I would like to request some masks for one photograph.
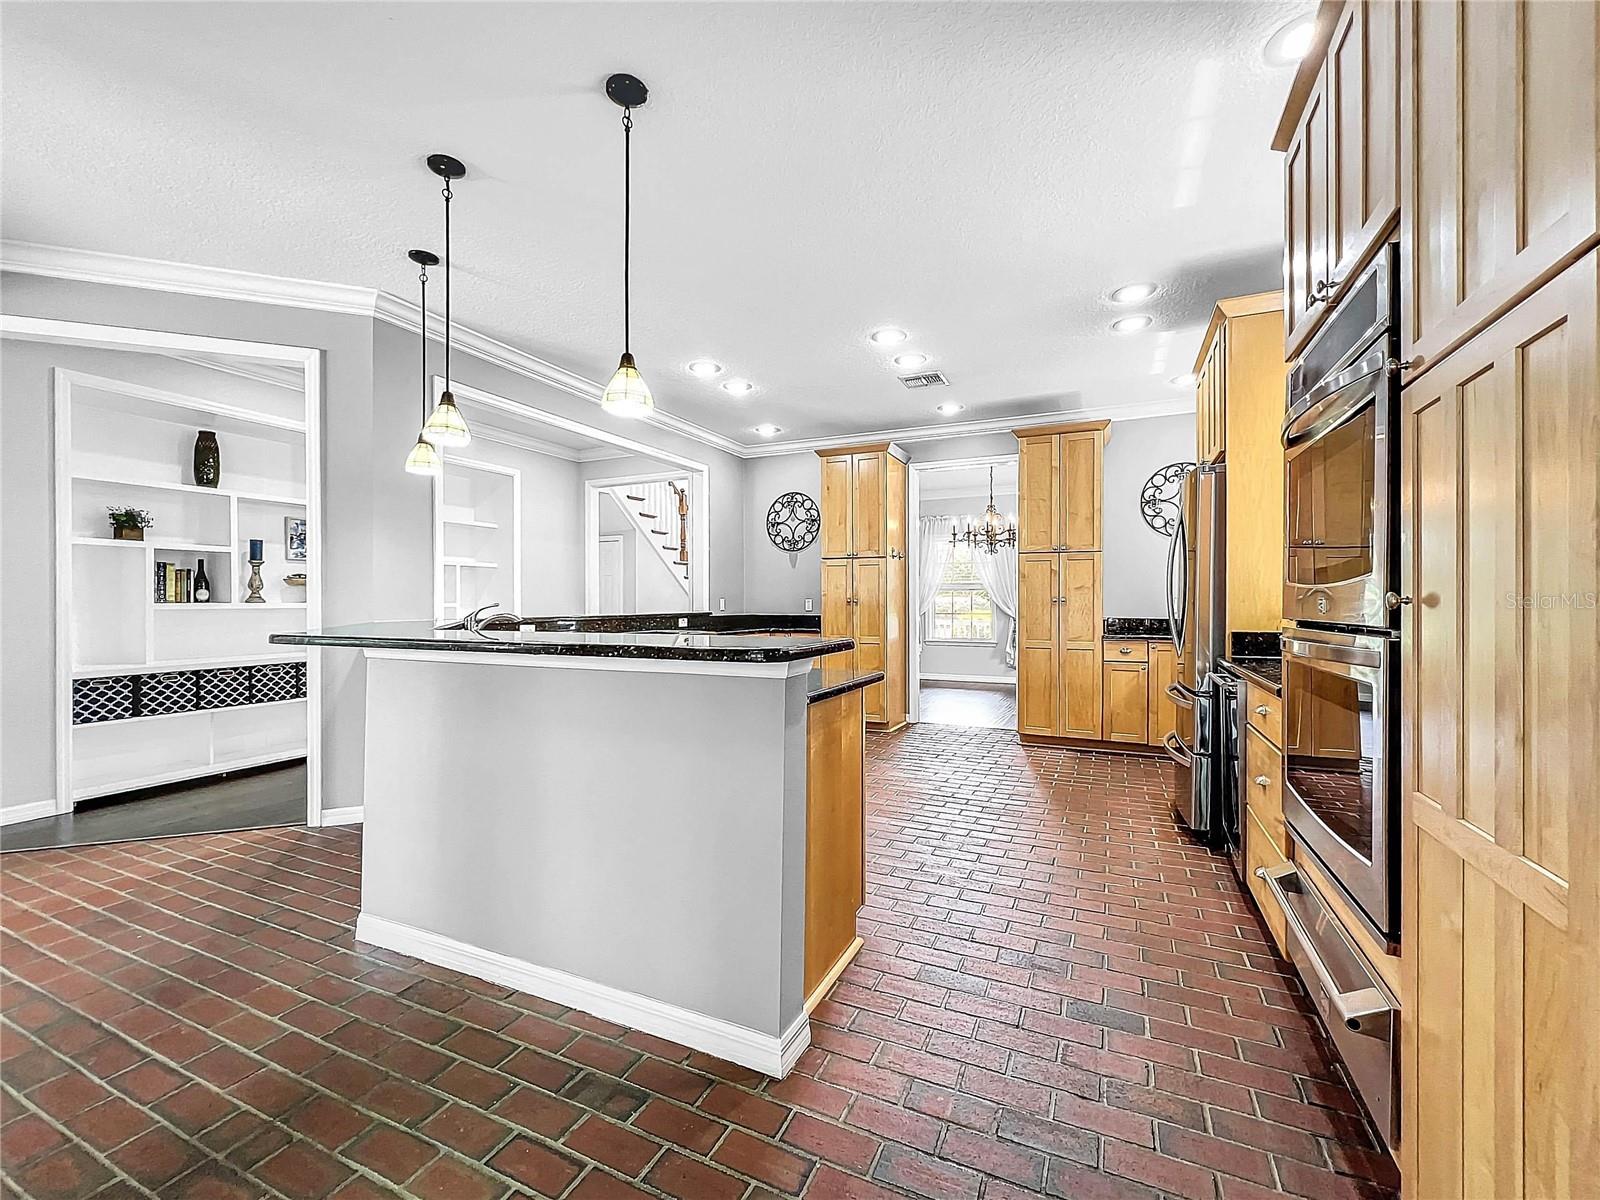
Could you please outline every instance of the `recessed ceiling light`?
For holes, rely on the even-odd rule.
[[[762,437],[767,438],[773,437],[782,432],[782,428],[774,424],[764,423],[753,428],[753,432]]]
[[[721,374],[724,369],[722,365],[712,360],[706,359],[701,359],[687,363],[687,370],[696,377],[709,378]]]
[[[914,352],[895,356],[892,361],[897,368],[908,369],[920,366],[929,361],[929,355]]]
[[[1141,314],[1120,319],[1112,323],[1111,328],[1114,332],[1129,333],[1145,329],[1151,325],[1153,320],[1150,316]]]
[[[1193,372],[1172,377],[1169,382],[1175,387],[1186,388],[1194,386],[1197,382],[1198,378]]]
[[[746,395],[755,389],[755,385],[748,380],[740,379],[731,379],[720,385],[722,389],[730,394],[738,396]]]
[[[1304,57],[1310,48],[1315,32],[1315,22],[1312,15],[1308,14],[1289,22],[1278,29],[1269,39],[1264,48],[1263,57],[1269,65],[1282,67],[1296,64]]]
[[[884,327],[873,332],[870,336],[870,341],[877,345],[884,346],[897,345],[904,342],[909,336],[905,330],[892,327]]]
[[[935,411],[941,415],[949,416],[957,414],[965,410],[965,405],[954,402],[948,402],[937,405]]]
[[[1112,303],[1119,304],[1128,304],[1140,302],[1154,295],[1157,290],[1156,284],[1150,283],[1133,283],[1118,288],[1110,293],[1109,298]]]

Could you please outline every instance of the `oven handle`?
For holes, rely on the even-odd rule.
[[[1291,862],[1274,868],[1258,867],[1255,872],[1272,894],[1311,965],[1335,1012],[1348,1029],[1356,1033],[1384,1036],[1365,1026],[1366,1018],[1392,1015],[1395,1007],[1379,989],[1370,987],[1348,992],[1341,991],[1333,979],[1280,882],[1286,876],[1299,874]]]
[[[1387,645],[1348,645],[1309,640],[1302,637],[1286,636],[1283,640],[1283,652],[1287,655],[1320,662],[1328,662],[1351,667],[1379,670],[1384,666],[1384,652]]]
[[[1354,418],[1367,404],[1375,399],[1376,387],[1370,387],[1355,393],[1354,400],[1347,397],[1304,429],[1298,428],[1300,422],[1323,405],[1364,381],[1386,376],[1387,358],[1380,347],[1330,380],[1325,380],[1291,408],[1282,423],[1281,440],[1285,449],[1292,449],[1326,435]]]
[[[1163,746],[1170,758],[1181,765],[1187,767],[1192,767],[1193,757],[1174,730],[1163,737]]]

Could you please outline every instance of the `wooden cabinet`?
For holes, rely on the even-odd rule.
[[[1325,43],[1303,61],[1273,147],[1284,152],[1285,230],[1284,346],[1290,359],[1297,355],[1350,281],[1392,229],[1399,208],[1400,14],[1396,0],[1350,0],[1339,12]]]
[[[865,695],[866,720],[894,729],[906,721],[907,689],[908,580],[906,570],[906,465],[893,448],[886,443],[819,452],[821,463],[822,626],[824,634],[855,638],[855,663],[862,670],[883,670],[886,680],[867,688]]]
[[[1411,383],[1402,397],[1402,592],[1414,601],[1403,608],[1401,663],[1402,940],[1408,1012],[1403,1049],[1403,1175],[1412,1197],[1580,1195],[1600,1173],[1600,805],[1595,802],[1600,769],[1600,621],[1593,598],[1600,589],[1600,324],[1598,251],[1593,251]],[[1591,5],[1506,5],[1509,16],[1473,12],[1468,21],[1521,19],[1525,42],[1548,53],[1549,73],[1526,88],[1564,91],[1573,127],[1590,129],[1594,77],[1589,62],[1594,26],[1564,31],[1587,50],[1548,45],[1552,9],[1593,10]],[[1469,101],[1476,114],[1495,99],[1513,109],[1532,102],[1503,89]],[[1492,154],[1471,179],[1491,192],[1497,185]]]
[[[1103,710],[1103,740],[1147,745],[1149,741],[1149,665],[1139,661],[1117,661],[1107,659],[1102,666]]]
[[[1102,462],[1107,422],[1092,422],[1081,426],[1057,427],[1051,431],[1017,431],[1019,446],[1019,552],[1102,549]]]
[[[807,706],[807,774],[804,992],[807,1012],[813,1009],[862,944],[856,928],[857,912],[865,902],[864,869],[864,747],[863,692],[855,691]]]
[[[1149,745],[1161,746],[1167,734],[1179,731],[1179,707],[1167,692],[1179,677],[1179,658],[1175,647],[1168,639],[1151,642],[1149,650],[1150,670],[1148,674]]]
[[[1278,848],[1281,857],[1288,858],[1290,848],[1282,801],[1283,771],[1283,756],[1281,750],[1262,735],[1255,726],[1246,728],[1242,777],[1245,804],[1270,835]]]
[[[1202,460],[1227,462],[1227,545],[1226,628],[1230,632],[1277,630],[1282,622],[1285,503],[1283,453],[1280,438],[1287,370],[1282,348],[1281,293],[1272,292],[1221,300],[1215,307],[1196,362],[1197,386],[1196,438]]]
[[[1247,885],[1280,953],[1288,956],[1286,918],[1282,909],[1265,881],[1256,874],[1259,868],[1271,869],[1283,865],[1287,860],[1280,851],[1275,840],[1248,809],[1242,821],[1243,853]]]
[[[1575,259],[1595,237],[1597,200],[1596,49],[1600,4],[1518,0],[1449,4],[1407,0],[1402,7],[1401,271],[1403,357],[1428,366]]]

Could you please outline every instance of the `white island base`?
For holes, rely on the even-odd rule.
[[[366,648],[367,732],[362,896],[356,939],[572,1007],[781,1078],[811,1040],[805,1006],[808,660],[752,663]]]

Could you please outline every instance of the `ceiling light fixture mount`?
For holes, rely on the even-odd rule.
[[[1315,16],[1308,14],[1289,21],[1273,33],[1264,46],[1263,58],[1271,66],[1281,67],[1294,65],[1303,59],[1308,52],[1316,34]]]
[[[1109,293],[1109,301],[1114,304],[1129,304],[1136,303],[1154,296],[1158,290],[1157,286],[1152,283],[1134,283],[1121,286]]]
[[[1198,376],[1193,373],[1187,373],[1172,377],[1169,381],[1174,387],[1183,388],[1189,388],[1195,386],[1198,381]]]
[[[1123,333],[1130,333],[1140,331],[1149,327],[1154,321],[1149,315],[1139,315],[1122,318],[1112,323],[1111,328],[1114,332]]]
[[[451,281],[453,264],[451,234],[452,181],[464,177],[467,168],[461,161],[447,154],[432,154],[426,161],[430,170],[445,182],[441,191],[444,207],[444,244],[445,338],[444,387],[438,403],[427,417],[421,435],[436,446],[446,448],[461,448],[471,442],[470,430],[456,403],[451,387],[452,350]],[[424,311],[424,340],[426,335],[426,316]]]
[[[929,356],[925,354],[912,352],[895,356],[892,361],[894,366],[903,369],[911,369],[921,366],[929,361]]]
[[[962,404],[954,402],[947,402],[936,406],[935,410],[938,414],[946,416],[956,415],[964,410],[966,406]]]
[[[720,385],[722,389],[732,395],[741,396],[746,395],[754,390],[755,385],[748,380],[738,379],[731,379]]]
[[[698,359],[688,363],[686,368],[691,374],[701,378],[711,378],[722,373],[724,369],[722,365],[714,360],[704,359]]]
[[[626,73],[616,73],[608,77],[605,86],[607,96],[623,110],[622,125],[624,136],[624,222],[623,305],[624,347],[617,369],[604,391],[600,402],[603,410],[615,416],[636,419],[647,417],[654,409],[653,397],[631,354],[631,136],[633,126],[632,111],[647,102],[649,93],[646,85],[636,77]]]
[[[872,332],[869,336],[869,340],[874,344],[880,346],[891,346],[900,344],[907,340],[909,335],[905,330],[894,327],[883,327]]]
[[[754,427],[752,431],[759,436],[766,438],[770,438],[775,436],[783,431],[781,427],[774,424],[766,423]]]

